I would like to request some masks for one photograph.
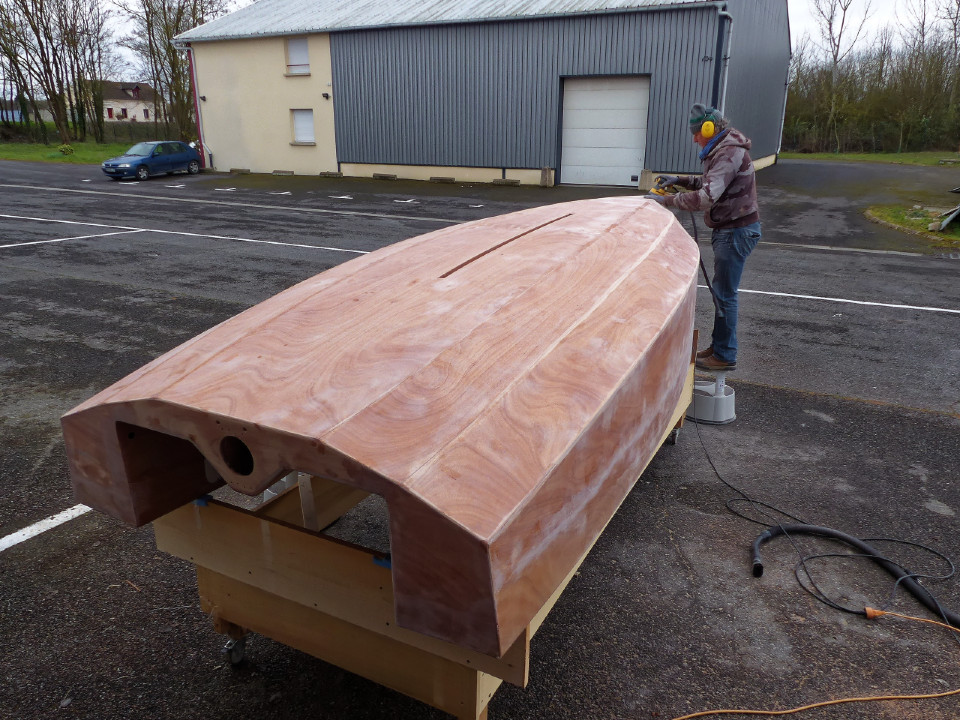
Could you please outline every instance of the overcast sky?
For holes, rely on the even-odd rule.
[[[815,19],[812,0],[788,0],[788,4],[792,44],[795,45],[805,32],[809,33],[814,40],[818,39],[818,27]],[[865,32],[868,38],[874,36],[878,30],[885,26],[894,24],[897,18],[896,7],[900,6],[903,19],[907,19],[910,15],[904,15],[904,10],[907,0],[869,0],[870,8],[869,17],[865,26]],[[854,0],[849,11],[855,22],[853,28],[862,19],[867,6],[868,0]],[[931,9],[934,4],[933,0],[929,0]]]

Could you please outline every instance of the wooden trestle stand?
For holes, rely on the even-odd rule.
[[[259,633],[465,720],[487,718],[487,706],[502,680],[524,688],[529,676],[530,641],[588,553],[588,549],[520,636],[498,659],[396,626],[390,560],[386,554],[329,537],[320,532],[366,497],[366,492],[326,479],[301,475],[298,483],[252,512],[212,499],[197,500],[154,520],[157,548],[196,565],[201,606],[212,619],[216,630],[238,640],[249,632]],[[692,357],[686,383],[670,424],[659,443],[675,440],[694,390]]]

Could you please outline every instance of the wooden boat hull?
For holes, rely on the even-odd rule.
[[[548,206],[451,227],[388,247],[319,274],[190,340],[77,407],[61,419],[76,498],[133,525],[145,524],[223,484],[252,496],[294,469],[381,495],[388,505],[396,620],[402,626],[498,657],[508,648],[595,540],[658,447],[681,397],[690,364],[698,249],[669,212],[642,198],[609,198]]]

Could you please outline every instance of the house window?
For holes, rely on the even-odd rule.
[[[108,107],[107,109],[106,107],[107,115],[108,119],[113,119],[114,117],[114,110],[112,107]]]
[[[294,144],[315,144],[313,109],[295,109],[291,111],[293,130],[293,140]]]
[[[292,38],[286,40],[286,50],[287,60],[286,71],[288,75],[310,75],[310,69],[307,38]]]
[[[145,108],[143,111],[144,120],[148,120],[149,118],[149,110]]]
[[[128,117],[128,112],[127,108],[121,108],[119,114],[120,119],[127,119]]]

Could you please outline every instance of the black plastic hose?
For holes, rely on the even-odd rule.
[[[755,539],[752,548],[753,553],[752,562],[754,577],[761,577],[763,573],[763,564],[760,557],[760,548],[762,544],[781,535],[814,535],[839,540],[861,551],[889,573],[925,606],[936,615],[942,617],[952,626],[960,629],[960,615],[942,607],[925,587],[914,579],[913,575],[882,556],[880,552],[867,543],[853,536],[830,528],[806,524],[785,524],[771,527]]]
[[[725,315],[718,298],[709,278],[708,274],[702,259],[702,255],[699,255],[699,264],[707,287],[711,295],[717,316],[723,318]],[[690,214],[694,235],[694,239],[698,247],[698,255],[699,253],[699,243],[696,219],[692,210]]]

